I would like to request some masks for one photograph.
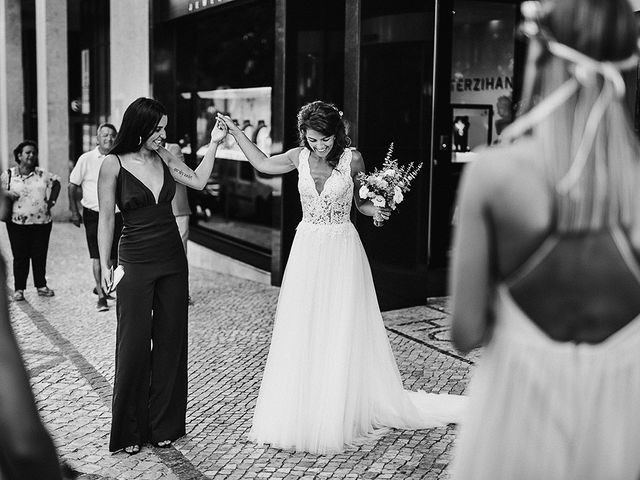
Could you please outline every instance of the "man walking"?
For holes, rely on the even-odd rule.
[[[105,157],[111,148],[117,133],[116,129],[112,124],[104,123],[97,128],[97,147],[81,155],[78,160],[70,175],[68,192],[72,223],[78,227],[84,222],[89,253],[93,264],[93,272],[95,283],[94,293],[98,294],[98,299],[96,307],[98,311],[105,311],[109,309],[107,298],[113,299],[101,289],[101,271],[97,238],[97,231],[99,214],[97,190],[97,185],[100,168]],[[122,215],[118,212],[115,217],[114,240],[113,238],[111,257],[113,264],[117,259],[117,247],[122,228]],[[78,211],[77,198],[79,189],[82,190],[81,204],[83,208],[82,216]]]

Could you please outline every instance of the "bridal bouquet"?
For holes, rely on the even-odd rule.
[[[392,159],[393,151],[393,141],[389,147],[381,169],[376,168],[372,173],[368,174],[360,172],[357,177],[360,182],[361,186],[358,193],[361,199],[370,199],[375,207],[387,207],[394,211],[398,204],[402,202],[404,198],[404,193],[409,191],[411,182],[414,180],[422,166],[422,162],[416,165],[412,161],[409,165],[399,166],[397,159]],[[383,220],[379,219],[374,216],[374,225],[379,227],[383,225]]]

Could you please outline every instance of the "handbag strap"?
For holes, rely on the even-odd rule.
[[[8,171],[8,176],[7,191],[11,190],[10,189],[11,176],[12,176],[11,168],[8,168],[7,173]]]

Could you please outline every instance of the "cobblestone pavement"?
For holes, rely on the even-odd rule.
[[[96,312],[96,296],[92,294],[91,268],[86,249],[83,230],[68,224],[55,223],[53,230],[48,265],[49,286],[57,292],[54,298],[38,297],[29,279],[25,302],[10,302],[10,314],[30,375],[40,412],[55,441],[61,456],[86,479],[298,479],[419,479],[445,479],[455,433],[454,427],[414,431],[393,431],[377,441],[339,455],[323,456],[283,451],[249,443],[246,439],[268,347],[278,292],[277,288],[193,268],[191,272],[191,294],[195,304],[190,308],[189,339],[189,398],[186,435],[167,450],[145,446],[140,454],[109,453],[107,445],[110,421],[110,401],[114,370],[115,332],[115,305],[107,312]],[[384,313],[388,333],[406,388],[438,392],[462,393],[466,386],[473,357],[463,357],[455,353],[448,339],[447,307],[445,299],[434,299],[429,305]],[[9,263],[11,258],[6,229],[0,228],[0,249]]]

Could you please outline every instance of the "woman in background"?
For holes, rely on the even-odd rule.
[[[522,99],[539,103],[503,131],[503,146],[488,150],[465,170],[460,193],[460,222],[455,237],[451,287],[453,298],[453,341],[462,352],[486,344],[471,382],[469,416],[461,426],[453,466],[453,479],[495,480],[640,479],[640,290],[640,148],[626,111],[625,86],[621,72],[637,69],[638,55],[636,20],[627,0],[567,0],[523,3],[523,32],[531,38]]]
[[[52,226],[51,208],[55,205],[60,191],[60,180],[58,176],[42,169],[38,165],[38,150],[36,142],[25,140],[14,149],[14,156],[17,166],[10,168],[0,176],[0,181],[6,193],[13,201],[11,218],[6,223],[13,256],[14,301],[25,301],[24,293],[29,272],[29,265],[31,261],[34,285],[39,296],[50,297],[54,296],[54,291],[47,286],[46,271],[47,254]]]

